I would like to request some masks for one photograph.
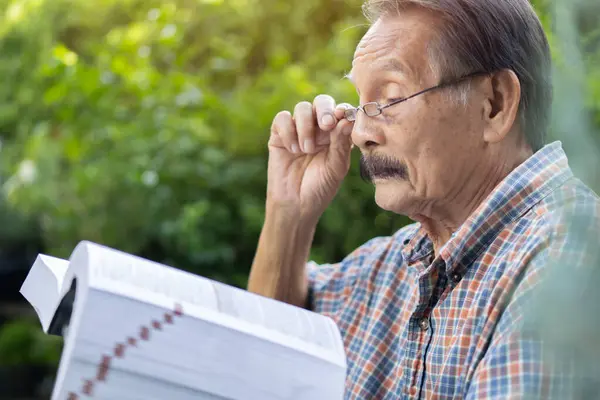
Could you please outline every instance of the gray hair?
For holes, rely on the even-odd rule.
[[[373,22],[381,17],[396,15],[409,6],[419,6],[439,14],[444,22],[438,29],[435,42],[429,47],[429,54],[437,74],[445,80],[458,78],[469,73],[482,71],[491,72],[510,68],[517,76],[521,85],[521,94],[518,121],[527,141],[534,152],[540,149],[545,143],[550,117],[552,100],[551,59],[549,45],[540,21],[528,0],[366,0],[363,9],[366,16]],[[467,87],[463,86],[459,91],[460,98],[465,101]]]

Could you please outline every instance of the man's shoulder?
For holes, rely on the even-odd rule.
[[[506,242],[510,244],[510,255],[512,262],[518,259],[527,260],[528,266],[533,260],[535,265],[543,267],[548,258],[579,258],[597,244],[597,238],[600,231],[600,199],[596,193],[576,178],[572,178],[551,192],[512,225],[509,227],[510,233]]]
[[[528,217],[535,227],[539,230],[544,230],[550,232],[565,231],[565,226],[584,221],[586,225],[600,227],[600,198],[596,193],[577,178],[572,177],[541,200],[531,211]]]
[[[514,287],[510,299],[513,311],[506,320],[507,326],[497,328],[511,330],[512,321],[517,320],[524,307],[531,311],[529,303],[534,293],[533,289],[540,286],[545,289],[541,297],[544,301],[535,306],[545,309],[560,291],[562,297],[567,289],[576,291],[585,281],[582,276],[586,277],[600,259],[598,240],[600,236],[600,199],[597,194],[577,178],[570,178],[565,183],[551,192],[538,203],[511,228],[513,236],[508,235],[508,258],[502,261],[508,261],[504,274],[511,274],[514,278],[509,281]]]
[[[579,179],[575,177],[571,177],[565,182],[554,190],[542,200],[542,203],[550,209],[560,209],[596,207],[600,204],[600,197],[589,187]]]

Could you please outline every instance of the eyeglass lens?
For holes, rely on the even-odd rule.
[[[366,115],[370,117],[376,116],[380,114],[379,104],[375,103],[368,103],[363,106],[363,109]]]
[[[381,111],[377,103],[367,103],[361,108],[367,116],[372,117],[379,115]],[[346,119],[351,122],[353,122],[356,120],[359,109],[357,108],[353,108],[351,109],[347,109],[344,114]]]

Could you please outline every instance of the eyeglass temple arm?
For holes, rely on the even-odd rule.
[[[478,71],[480,72],[475,72],[462,77],[457,80],[443,82],[437,85],[423,90],[416,93],[405,98],[399,99],[392,102],[383,106],[380,106],[380,110],[382,110],[392,106],[408,100],[420,95],[428,92],[434,90],[459,83],[469,78],[476,76],[482,75],[486,75],[489,73],[482,71]]]

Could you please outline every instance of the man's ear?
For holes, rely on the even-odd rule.
[[[507,69],[503,69],[493,74],[489,80],[486,80],[486,95],[483,118],[485,123],[484,140],[489,143],[496,143],[504,139],[512,129],[516,121],[520,102],[521,92],[521,86],[518,78],[514,71]]]

